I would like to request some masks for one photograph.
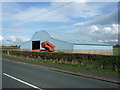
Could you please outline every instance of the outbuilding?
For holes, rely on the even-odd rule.
[[[82,43],[78,42],[80,43],[72,43],[67,41],[61,40],[54,38],[55,37],[50,35],[53,35],[44,30],[41,31],[39,31],[35,33],[31,39],[32,40],[30,40],[26,42],[21,44],[20,47],[21,50],[29,50],[40,49],[44,49],[41,47],[41,43],[45,41],[48,41],[57,47],[54,49],[58,52],[60,51],[68,53],[80,53],[95,54],[99,54],[108,55],[112,55],[113,53],[113,47],[112,45],[98,44],[94,43],[96,44]],[[65,38],[67,38],[66,36]]]

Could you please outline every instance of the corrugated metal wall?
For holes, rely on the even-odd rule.
[[[82,53],[97,54],[112,55],[113,53],[113,48],[112,46],[108,46],[102,45],[104,46],[100,45],[75,45],[75,44],[64,41],[58,40],[54,38],[51,37],[48,32],[47,32],[43,30],[42,31],[36,32],[31,39],[31,40],[20,45],[20,46],[21,49],[25,49],[32,50],[32,41],[40,41],[40,43],[45,42],[43,41],[48,41],[57,47],[55,49],[58,51],[66,52],[67,54],[67,52],[70,53]],[[41,47],[40,45],[40,49],[44,49]]]
[[[113,46],[105,46],[99,45],[101,46],[97,45],[74,45],[74,48],[73,53],[83,53],[92,54],[96,54],[109,55],[113,55]]]
[[[48,32],[41,30],[43,31],[36,32],[31,39],[31,40],[20,45],[20,48],[23,49],[30,49],[31,51],[32,47],[32,41],[40,41],[40,43],[45,42],[43,41],[48,41],[57,47],[54,49],[65,50],[73,50],[73,45],[74,44],[63,41],[52,38],[49,34],[50,33],[46,33]],[[40,47],[41,49],[43,48],[41,47]]]
[[[113,49],[113,46],[108,46],[96,45],[74,45],[74,50],[83,49],[109,49],[109,50]]]
[[[29,41],[24,43],[20,45],[20,49],[27,49],[31,50],[32,48],[32,41],[31,40]]]

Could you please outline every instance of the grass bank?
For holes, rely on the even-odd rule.
[[[0,51],[20,51],[20,48],[16,46],[0,46]]]
[[[116,55],[120,55],[120,48],[114,48],[113,50],[113,54]]]

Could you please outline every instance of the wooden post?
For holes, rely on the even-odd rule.
[[[9,51],[7,51],[7,55],[10,55]]]

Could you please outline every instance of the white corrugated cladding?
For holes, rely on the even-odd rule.
[[[92,42],[94,41],[88,40],[90,39],[86,37],[84,38],[85,37],[80,37],[81,41],[80,40],[80,44],[70,43],[70,42],[60,40],[59,39],[60,37],[63,38],[63,39],[64,40],[64,38],[67,38],[65,37],[69,38],[70,37],[72,38],[70,39],[75,38],[71,36],[73,35],[71,35],[68,37],[66,35],[67,34],[62,34],[60,35],[62,36],[58,36],[59,34],[54,33],[50,33],[49,31],[49,33],[43,30],[41,31],[39,31],[35,33],[31,39],[30,41],[29,39],[29,41],[22,44],[20,46],[21,49],[30,49],[31,51],[32,47],[32,41],[40,41],[40,43],[45,42],[43,41],[48,41],[52,43],[52,44],[56,46],[55,50],[56,49],[61,50],[74,50],[89,49],[93,50],[92,49],[94,50],[95,49],[101,50],[99,49],[103,50],[101,49],[108,50],[112,50],[113,48],[113,46],[108,45],[104,45],[103,43]],[[87,39],[88,41],[88,42],[84,40]],[[42,49],[42,47],[39,48]],[[53,37],[55,36],[56,38]]]
[[[32,41],[30,41],[32,40],[28,41],[20,45],[20,49],[32,49]]]
[[[109,46],[105,45],[107,46],[103,45],[94,45],[90,44],[92,45],[74,45],[74,50],[78,50],[87,49],[93,49],[94,51],[94,49],[98,50],[96,49],[101,50],[99,49],[103,50],[105,49],[106,50],[112,50],[113,48],[113,46]]]
[[[56,46],[55,50],[56,49],[65,50],[73,50],[73,44],[65,41],[58,40],[54,38],[51,37],[48,32],[47,32],[43,30],[42,31],[36,32],[31,39],[31,40],[20,45],[20,48],[23,49],[32,49],[32,41],[40,41],[40,43],[45,42],[43,41],[48,41],[52,43],[52,44]]]

